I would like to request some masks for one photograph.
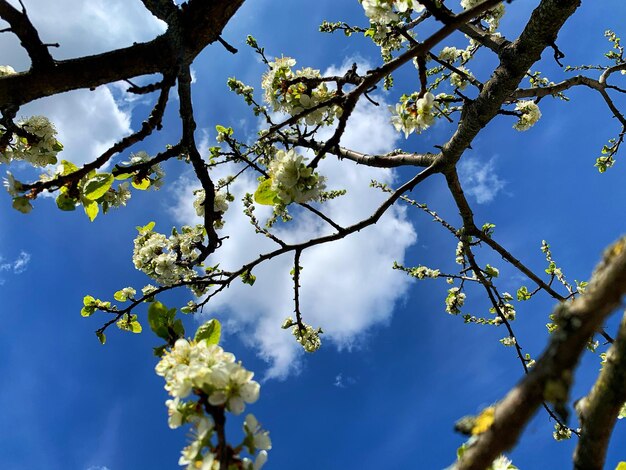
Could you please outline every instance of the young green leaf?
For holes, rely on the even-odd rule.
[[[168,326],[171,324],[175,314],[175,308],[174,310],[174,314],[170,314],[170,312],[165,305],[158,301],[156,301],[151,303],[148,309],[148,320],[151,330],[158,336],[163,339],[168,340],[169,338],[169,331]]]
[[[93,306],[84,306],[81,310],[81,316],[85,317],[89,317],[90,316],[95,312],[96,308]]]
[[[88,199],[94,201],[98,199],[104,195],[109,189],[114,181],[113,175],[109,173],[101,173],[97,174],[88,180],[83,187],[83,196]]]
[[[219,321],[215,319],[211,319],[198,328],[194,339],[197,341],[206,340],[210,344],[218,344],[220,339],[221,333],[221,325]]]
[[[154,228],[156,222],[152,221],[150,222],[144,226],[136,226],[137,231],[140,233],[146,233],[150,231]]]
[[[78,167],[74,164],[73,163],[66,160],[61,160],[61,165],[63,166],[62,175],[65,176],[78,170]]]
[[[96,335],[101,344],[104,345],[106,342],[106,336],[103,332],[97,331],[96,330]]]
[[[30,202],[25,196],[20,196],[22,197],[14,197],[13,200],[13,205],[12,203],[13,208],[25,214],[29,213],[32,209],[33,207]]]
[[[276,192],[272,188],[272,179],[268,178],[261,182],[254,194],[254,199],[258,204],[265,205],[273,205],[274,201],[277,196]]]
[[[76,205],[77,201],[66,194],[68,193],[61,193],[56,199],[57,206],[60,210],[67,211],[72,211],[76,209]]]
[[[92,223],[97,216],[99,212],[99,207],[97,202],[84,198],[83,197],[81,201],[85,212]]]
[[[151,183],[150,179],[148,178],[144,178],[140,180],[136,178],[134,178],[131,183],[131,184],[135,189],[142,190],[146,190],[150,187]]]
[[[130,318],[126,317],[126,316],[117,321],[116,324],[121,330],[128,331],[136,334],[142,332],[142,328],[140,324],[137,319],[137,315],[133,314],[134,315],[130,315]]]

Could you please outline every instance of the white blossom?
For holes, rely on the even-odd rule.
[[[541,115],[540,110],[538,106],[534,101],[530,100],[526,100],[520,101],[516,104],[515,110],[520,112],[521,114],[517,123],[513,126],[515,130],[522,131],[528,130],[531,127],[540,119]]]
[[[245,419],[244,424],[244,431],[247,436],[247,441],[254,450],[270,450],[272,446],[268,431],[262,429],[254,415],[248,414]]]
[[[456,72],[452,73],[450,77],[450,82],[452,86],[461,90],[464,90],[469,82],[468,77],[473,77],[472,73],[464,67],[461,66],[456,68],[464,74],[460,74]]]
[[[410,9],[416,12],[421,12],[425,7],[415,0],[362,0],[362,5],[365,11],[366,16],[373,22],[386,24],[400,19],[398,15],[394,10],[394,6],[397,12],[403,13]]]
[[[0,77],[16,74],[16,72],[13,67],[12,67],[9,65],[0,65]]]
[[[264,100],[271,105],[274,111],[284,112],[293,116],[315,107],[334,96],[334,91],[329,90],[325,82],[314,84],[307,84],[307,80],[316,80],[321,78],[320,71],[307,67],[294,72],[292,68],[297,62],[293,59],[288,57],[278,58],[269,64],[270,70],[263,75],[261,84],[264,91]],[[307,125],[313,125],[330,124],[334,117],[341,115],[341,108],[334,106],[323,106],[308,113],[303,119]]]
[[[57,132],[53,124],[44,116],[33,116],[22,121],[18,122],[18,126],[28,133],[34,136],[34,138],[30,138],[15,136],[4,151],[0,156],[0,162],[8,163],[12,160],[20,160],[25,161],[34,166],[43,167],[57,162],[56,154],[64,147],[56,140]]]
[[[233,198],[225,191],[222,190],[215,192],[213,212],[223,214],[228,210],[229,202]],[[205,211],[204,203],[205,203],[206,194],[204,189],[194,191],[195,198],[193,204],[196,214],[200,217],[204,217]],[[214,226],[217,228],[223,228],[223,221],[221,218],[214,221]]]
[[[302,346],[306,352],[314,352],[318,350],[321,346],[321,340],[319,335],[323,332],[320,328],[316,329],[309,325],[303,324],[302,327],[297,324],[293,326],[292,333],[296,339]]]
[[[395,108],[390,108],[392,115],[391,121],[397,131],[403,131],[406,139],[413,132],[419,133],[431,126],[434,122],[434,102],[435,98],[432,93],[428,92],[422,97],[418,99],[418,93],[414,93],[410,96],[405,95],[401,97],[400,101]]]
[[[304,157],[292,149],[286,152],[282,150],[277,151],[269,166],[269,172],[272,182],[271,188],[276,194],[281,203],[287,205],[293,202],[302,203],[318,199],[321,191],[325,190],[325,178],[319,175],[306,165]]]
[[[464,303],[466,296],[465,294],[461,292],[459,287],[453,287],[448,290],[448,294],[445,300],[446,308],[446,312],[452,314],[460,314],[460,307],[462,307]]]
[[[195,227],[183,226],[180,233],[174,230],[172,235],[168,238],[151,230],[142,230],[134,241],[133,262],[136,268],[164,285],[171,285],[180,280],[189,280],[196,277],[196,272],[188,266],[199,256],[199,248],[205,236],[205,230],[201,224]]]
[[[484,17],[485,22],[489,25],[489,30],[493,33],[499,27],[499,23],[505,12],[504,4],[500,3],[487,11]],[[474,7],[484,2],[484,0],[461,0],[460,4],[466,10]]]

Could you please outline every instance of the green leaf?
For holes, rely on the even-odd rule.
[[[97,331],[96,330],[96,335],[101,344],[104,345],[106,342],[106,336],[103,332]]]
[[[73,211],[76,209],[76,205],[77,201],[69,196],[65,193],[61,193],[56,199],[56,203],[59,209],[65,211]]]
[[[61,164],[63,167],[62,176],[65,176],[78,170],[78,167],[74,164],[73,163],[66,160],[61,160]]]
[[[164,354],[168,345],[166,345],[168,344],[157,347],[154,347],[153,350],[153,354],[158,357],[162,357]]]
[[[83,194],[87,199],[96,200],[103,196],[109,189],[114,181],[113,175],[109,173],[101,173],[95,175],[86,182],[83,187]]]
[[[216,130],[218,133],[219,134],[226,134],[227,136],[231,136],[233,133],[234,132],[232,128],[228,127],[228,128],[225,127],[220,125],[216,125]]]
[[[97,202],[82,197],[82,203],[86,214],[92,223],[97,216],[99,212],[99,207]]]
[[[17,197],[13,198],[13,205],[12,203],[13,208],[17,210],[22,213],[26,214],[30,212],[33,208],[30,202],[27,198],[22,196],[23,197]]]
[[[96,308],[93,306],[86,306],[81,309],[81,316],[85,317],[89,317],[90,316],[95,312]]]
[[[626,470],[626,462],[622,461],[620,462],[619,462],[615,470]]]
[[[91,306],[97,303],[96,299],[93,296],[87,295],[83,297],[83,305],[86,306]]]
[[[151,183],[150,179],[146,177],[140,180],[135,178],[131,183],[131,184],[135,189],[142,190],[146,190],[150,187]]]
[[[144,226],[137,226],[136,228],[139,233],[145,233],[151,231],[155,226],[155,222],[152,221],[150,222]]]
[[[256,280],[256,276],[252,275],[250,271],[248,270],[247,270],[239,276],[241,278],[243,283],[248,285],[253,286]]]
[[[530,299],[531,298],[531,294],[528,290],[526,286],[523,286],[518,289],[517,294],[517,300],[520,301],[525,301]]]
[[[52,150],[56,151],[54,152],[59,152],[63,150],[64,147],[63,146],[59,141],[55,141],[55,142],[52,147]]]
[[[176,337],[175,339],[184,338],[185,332],[184,326],[181,319],[177,319],[171,324],[171,329],[174,333]]]
[[[129,178],[134,175],[132,174],[134,173],[120,173],[114,176],[115,181],[116,180],[124,180]]]
[[[137,320],[137,315],[133,314],[129,318],[125,317],[117,321],[116,324],[121,330],[128,331],[137,334],[142,332],[141,324]]]
[[[210,344],[218,344],[220,339],[221,333],[221,325],[219,321],[215,319],[211,319],[198,328],[194,339],[197,341],[206,340]]]
[[[165,305],[158,301],[156,301],[151,303],[148,309],[148,320],[151,330],[158,336],[163,339],[168,340],[169,338],[169,330],[168,326],[171,324],[175,314],[175,308],[174,310],[174,314],[170,314],[170,312]]]
[[[114,293],[114,299],[120,302],[125,302],[127,299],[127,297],[124,291],[123,290],[119,290]]]
[[[265,205],[273,205],[274,201],[277,196],[276,192],[271,188],[272,184],[272,179],[268,178],[261,182],[254,194],[254,199],[258,204]]]

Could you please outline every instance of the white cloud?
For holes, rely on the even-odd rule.
[[[92,0],[87,2],[79,0],[24,0],[31,21],[37,29],[43,42],[48,43],[59,43],[60,48],[51,48],[51,52],[56,59],[64,59],[104,52],[110,49],[129,46],[136,42],[148,41],[164,31],[164,24],[151,15],[139,1],[115,0]],[[3,61],[18,70],[26,70],[30,63],[28,57],[12,34],[5,33],[0,36],[0,48],[3,53]],[[19,3],[15,0],[10,2],[20,9]]]
[[[7,262],[0,264],[0,272],[6,271],[11,272],[15,274],[20,274],[25,271],[31,259],[31,255],[27,252],[21,251],[19,255],[15,260],[11,262]]]
[[[505,181],[501,179],[496,172],[495,165],[496,157],[490,158],[487,162],[481,161],[474,157],[466,157],[461,160],[459,166],[459,177],[466,193],[475,198],[476,202],[480,204],[491,202],[499,192],[505,185]]]
[[[120,109],[108,87],[100,87],[93,91],[85,90],[78,90],[38,100],[21,108],[19,115],[25,117],[35,115],[42,115],[48,117],[58,130],[58,139],[64,146],[64,150],[59,154],[59,158],[68,160],[78,165],[82,165],[98,156],[123,137],[131,133],[130,120],[130,113]]]
[[[59,43],[61,47],[49,49],[55,59],[71,58],[99,53],[153,39],[165,30],[164,24],[151,15],[140,2],[121,0],[94,0],[87,2],[76,0],[26,0],[25,4],[30,18],[45,43]],[[113,144],[130,133],[130,114],[134,105],[133,98],[122,98],[118,103],[108,87],[100,87],[93,91],[79,90],[39,100],[21,108],[17,117],[26,117],[38,114],[48,117],[55,125],[65,149],[58,157],[80,165],[99,155]],[[28,69],[31,62],[13,34],[0,34],[0,48],[3,54],[3,64],[10,64],[18,71]],[[12,4],[20,8],[17,0],[12,0]],[[112,84],[112,90],[119,88],[119,84]],[[0,21],[2,27],[6,24]]]
[[[306,323],[323,328],[323,347],[349,348],[358,343],[364,332],[374,325],[388,321],[395,303],[406,291],[409,280],[390,269],[394,260],[402,262],[406,249],[416,241],[416,235],[402,208],[393,206],[377,224],[340,241],[307,249],[301,257],[301,310]],[[256,285],[250,286],[237,282],[209,302],[207,315],[219,314],[226,322],[226,331],[238,330],[245,342],[258,349],[261,356],[271,364],[267,377],[282,377],[299,369],[302,350],[290,333],[280,329],[281,322],[293,312],[293,282],[290,275],[294,255],[290,253],[260,265],[252,271],[257,277]],[[395,172],[361,166],[329,156],[320,164],[319,171],[328,178],[328,189],[347,189],[347,195],[324,204],[324,212],[339,224],[349,225],[369,216],[386,196],[368,186],[371,179],[392,184]],[[275,243],[257,234],[242,212],[242,202],[235,200],[225,215],[226,224],[222,234],[229,235],[211,263],[219,262],[222,269],[231,270],[277,247]],[[387,107],[383,97],[377,96],[382,106],[376,107],[369,103],[360,104],[353,114],[341,142],[360,151],[377,153],[393,150],[398,136],[389,123]],[[333,232],[330,226],[313,214],[299,212],[294,221],[274,229],[275,233],[288,242],[302,241]],[[182,179],[177,192],[179,198],[174,212],[180,223],[198,223],[192,204],[190,180]],[[244,175],[235,182],[230,191],[240,197],[246,192],[253,192],[258,183],[254,177]],[[269,213],[269,208],[259,207],[255,213],[260,220]]]
[[[335,378],[333,385],[338,388],[345,388],[353,385],[357,382],[354,378],[350,377],[346,377],[342,374],[344,373],[339,373]]]

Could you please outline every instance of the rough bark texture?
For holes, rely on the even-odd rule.
[[[105,84],[142,75],[169,71],[178,65],[182,53],[188,63],[208,45],[218,40],[223,30],[244,0],[222,0],[209,2],[191,1],[188,7],[182,10],[180,19],[183,26],[183,37],[179,37],[177,30],[172,29],[151,41],[101,54],[56,62],[47,66],[34,67],[27,72],[6,77],[0,80],[0,108],[25,104],[36,99],[72,90],[84,88],[93,88]]]
[[[589,395],[578,403],[577,408],[582,429],[581,434],[574,456],[574,469],[579,470],[602,470],[604,466],[608,444],[619,413],[626,400],[626,314],[622,320],[617,338],[607,353],[607,359],[599,376]]]
[[[606,251],[604,258],[593,275],[588,291],[582,296],[570,303],[559,304],[555,310],[558,328],[553,334],[547,348],[528,375],[496,406],[494,422],[488,430],[479,436],[477,442],[469,448],[455,467],[455,470],[482,470],[488,467],[499,454],[513,446],[527,423],[544,400],[560,403],[566,400],[574,369],[589,339],[602,324],[605,318],[619,306],[626,291],[626,238],[622,238]]]

